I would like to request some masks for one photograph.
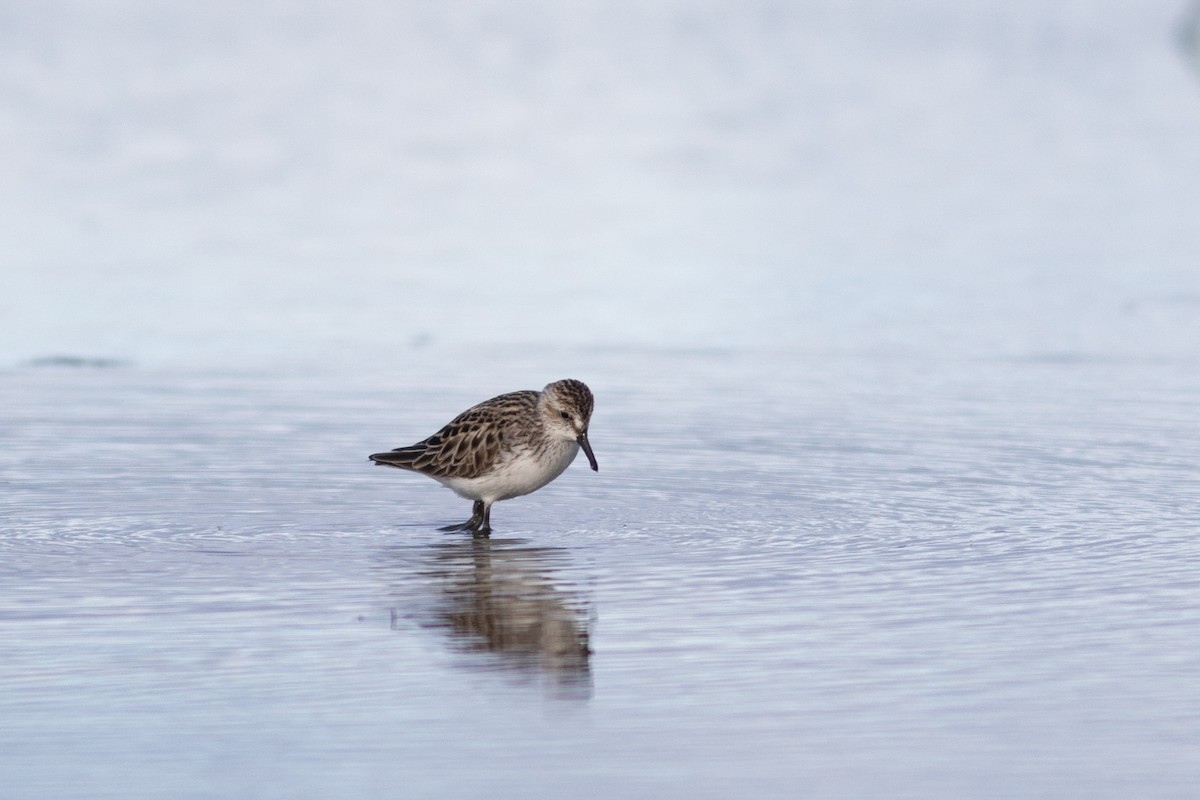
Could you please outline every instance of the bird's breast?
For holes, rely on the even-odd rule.
[[[544,444],[538,449],[526,447],[515,450],[497,463],[485,474],[472,478],[449,478],[441,479],[444,484],[461,496],[475,500],[503,500],[528,494],[544,486],[559,476],[572,462],[580,449],[578,443],[570,440],[559,440]]]

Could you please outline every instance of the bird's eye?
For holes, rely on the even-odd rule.
[[[570,420],[570,417],[571,418],[569,413],[565,411],[560,411],[560,417],[565,420]]]

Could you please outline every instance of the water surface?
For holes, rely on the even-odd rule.
[[[370,0],[284,4],[41,1],[0,6],[0,781],[5,799],[630,797],[1193,798],[1200,795],[1200,427],[1200,83],[1179,42],[1185,7],[1173,0],[1072,4],[872,0],[399,4]],[[488,542],[436,530],[469,514],[469,504],[422,477],[371,467],[366,454],[420,440],[473,402],[569,376],[587,381],[598,399],[591,435],[601,471],[578,464],[537,494],[497,505]]]
[[[435,529],[470,512],[467,503],[420,477],[371,468],[364,455],[433,417],[428,387],[406,390],[342,374],[221,377],[115,369],[26,368],[5,374],[3,590],[4,775],[20,796],[280,796],[508,793],[667,796],[788,795],[801,785],[816,795],[1008,796],[1013,786],[1063,796],[1188,796],[1197,778],[1197,583],[1196,372],[1171,363],[1019,361],[899,365],[874,359],[808,361],[795,354],[582,354],[599,401],[592,433],[602,471],[574,468],[537,495],[497,505],[490,542]],[[666,375],[654,387],[626,377],[631,370]]]

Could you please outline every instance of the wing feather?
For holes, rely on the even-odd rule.
[[[435,434],[413,445],[371,455],[370,459],[378,464],[416,471],[437,478],[448,477],[473,478],[485,473],[501,458],[507,444],[511,444],[524,421],[536,413],[538,393],[533,391],[521,391],[502,395],[483,402],[460,414]]]

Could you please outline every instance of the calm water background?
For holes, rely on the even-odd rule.
[[[1200,781],[1200,98],[1187,7],[1172,2],[1044,3],[535,3],[389,4],[365,1],[333,4],[0,3],[0,719],[0,776],[6,798],[413,797],[1197,797]],[[587,380],[598,397],[592,436],[601,472],[576,466],[536,495],[496,506],[490,542],[437,532],[470,506],[427,479],[368,467],[366,453],[418,439],[484,396],[569,376]]]

